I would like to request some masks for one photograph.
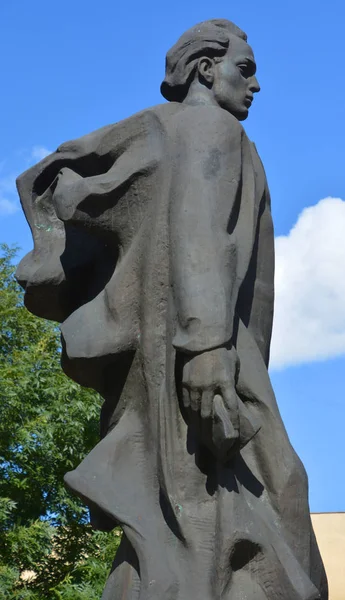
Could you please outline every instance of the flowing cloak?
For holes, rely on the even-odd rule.
[[[62,322],[63,368],[75,381],[98,390],[104,399],[101,417],[101,441],[75,470],[66,475],[66,484],[88,504],[95,527],[108,530],[120,523],[125,532],[103,595],[104,600],[187,600],[192,599],[327,600],[327,583],[309,517],[307,479],[303,466],[291,446],[274,397],[267,370],[273,311],[274,243],[268,190],[262,163],[239,122],[221,108],[170,103],[148,109],[123,121],[66,144],[18,178],[18,190],[34,239],[34,249],[19,265],[17,276],[26,291],[25,304],[34,314]],[[204,447],[180,406],[181,356],[203,352],[233,344],[241,364],[235,384],[241,411],[240,427],[245,428],[245,414],[256,425],[256,434],[227,463],[220,462]]]

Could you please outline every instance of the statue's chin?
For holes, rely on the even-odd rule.
[[[239,121],[243,121],[246,120],[249,114],[249,110],[250,109],[246,108],[242,111],[234,115]]]
[[[225,106],[221,106],[231,114],[239,121],[243,121],[246,119],[247,119],[249,112],[249,108],[244,106],[244,107],[239,110],[237,110],[231,109]]]

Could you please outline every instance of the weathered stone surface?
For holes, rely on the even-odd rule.
[[[130,118],[63,145],[18,179],[19,194],[34,237],[35,248],[19,265],[18,279],[26,290],[26,307],[37,315],[62,322],[63,370],[76,381],[99,391],[105,400],[101,416],[102,440],[76,470],[66,475],[66,484],[90,506],[94,526],[107,530],[120,523],[125,534],[102,598],[106,599],[175,600],[215,599],[327,600],[327,583],[310,521],[306,474],[289,441],[279,413],[267,371],[273,311],[274,246],[269,194],[264,170],[254,145],[249,141],[240,122],[246,118],[254,95],[260,89],[256,77],[254,56],[244,33],[225,19],[201,23],[185,33],[168,54],[162,93],[170,102],[146,110]]]

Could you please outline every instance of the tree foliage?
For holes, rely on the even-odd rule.
[[[76,466],[98,441],[98,426],[100,399],[97,394],[74,383],[63,374],[60,364],[60,339],[57,325],[32,316],[23,306],[23,294],[14,277],[16,250],[3,245],[0,260],[0,599],[60,600],[95,600],[99,597],[120,539],[119,530],[110,535],[93,531],[88,523],[88,511],[78,500],[67,492],[63,484],[63,475]]]

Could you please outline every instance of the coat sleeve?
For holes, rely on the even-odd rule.
[[[177,327],[173,342],[175,348],[186,353],[196,353],[231,344],[233,335],[234,314],[241,277],[238,266],[243,262],[241,254],[252,238],[252,232],[248,230],[248,239],[238,239],[237,222],[240,214],[242,170],[242,144],[243,130],[239,122],[227,112],[219,108],[201,107],[189,107],[179,117],[175,142],[178,167],[174,166],[174,184],[170,212],[171,258],[172,288],[177,317]]]

